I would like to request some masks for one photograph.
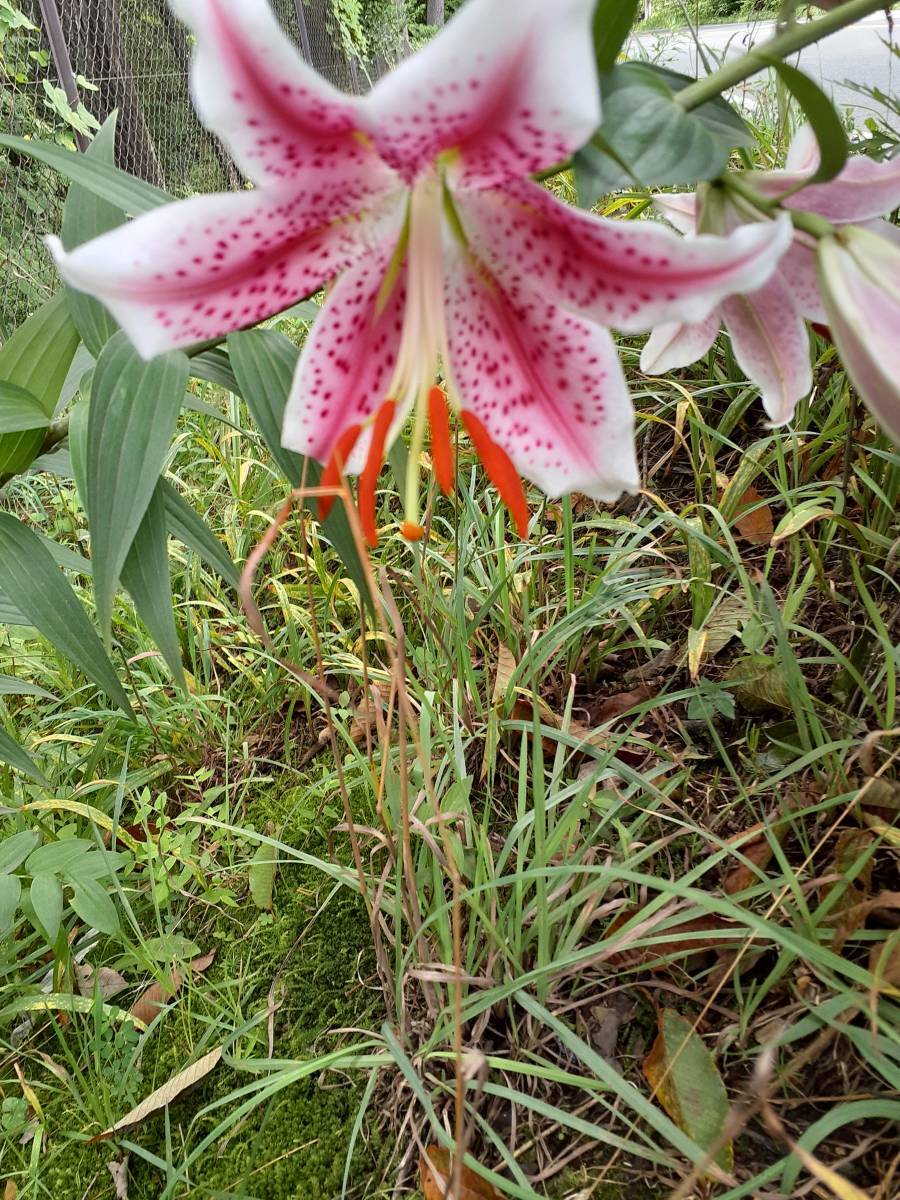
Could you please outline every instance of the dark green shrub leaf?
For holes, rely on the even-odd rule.
[[[76,665],[106,693],[130,718],[134,715],[124,690],[86,614],[70,585],[39,537],[10,514],[0,513],[0,589],[27,619],[27,623],[35,627],[66,657]]]
[[[0,876],[0,939],[11,931],[21,895],[21,883],[18,877],[10,875]]]
[[[161,479],[159,485],[165,504],[167,525],[172,536],[198,555],[232,587],[237,590],[240,582],[240,573],[221,542],[215,537],[199,514],[184,500],[171,483]]]
[[[61,925],[63,908],[63,896],[61,884],[54,874],[42,873],[33,877],[30,888],[29,897],[34,914],[44,931],[50,944],[55,943]]]
[[[145,363],[122,332],[105,345],[95,370],[87,422],[86,469],[86,506],[90,528],[95,594],[99,621],[105,640],[109,641],[113,606],[120,573],[162,471],[185,394],[188,378],[188,359],[181,353],[172,353]]]
[[[0,727],[0,760],[19,771],[38,783],[47,786],[48,782],[27,752],[8,734]]]
[[[178,684],[185,687],[181,652],[174,615],[174,606],[169,568],[165,497],[159,484],[157,484],[122,568],[120,580],[133,599],[138,613],[155,641]]]
[[[123,224],[126,219],[125,212],[112,204],[105,198],[77,183],[72,183],[64,206],[60,236],[65,249],[69,251]],[[74,322],[86,346],[96,358],[102,348],[118,329],[118,325],[104,306],[95,298],[67,287],[69,308]],[[85,157],[92,162],[115,167],[115,142],[117,113],[112,113],[87,150]]]
[[[602,72],[614,66],[631,30],[643,7],[642,0],[598,0],[593,23],[595,52],[598,70]]]
[[[242,395],[269,450],[292,486],[297,487],[305,475],[306,486],[316,486],[321,472],[318,464],[283,448],[281,444],[281,431],[284,413],[300,353],[285,336],[274,330],[257,329],[230,335],[228,347],[233,370]],[[371,604],[365,575],[343,504],[336,503],[324,524],[325,532],[366,603]]]
[[[16,330],[0,350],[0,380],[24,390],[39,403],[48,422],[52,419],[79,342],[79,336],[70,316],[64,294],[60,293],[44,305]],[[0,435],[0,481],[5,476],[20,473],[29,467],[39,452],[44,440],[43,429],[34,429]]]
[[[106,934],[115,934],[119,928],[118,915],[115,906],[104,888],[94,880],[85,878],[73,883],[72,907],[78,916],[87,924]]]
[[[162,190],[102,161],[49,143],[0,134],[0,146],[41,161],[67,178],[132,216],[138,215],[173,201],[174,197]]]
[[[575,155],[574,166],[580,204],[590,206],[607,192],[637,186],[652,187],[691,183],[718,176],[726,168],[733,147],[754,145],[751,133],[735,110],[720,97],[687,113],[674,99],[675,92],[692,81],[687,77],[645,63],[627,62],[602,73],[603,121],[594,138]]]
[[[45,430],[49,424],[49,418],[42,404],[30,392],[8,381],[0,380],[0,434],[18,433],[33,430]]]

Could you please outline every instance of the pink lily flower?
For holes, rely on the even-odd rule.
[[[303,351],[284,419],[284,445],[327,464],[325,482],[361,469],[360,505],[366,537],[375,542],[375,483],[386,447],[414,411],[403,533],[421,537],[418,463],[430,420],[436,478],[444,490],[453,486],[447,397],[525,535],[528,515],[520,475],[554,496],[577,490],[607,501],[638,487],[632,404],[608,326],[636,332],[678,314],[701,321],[724,296],[759,286],[771,274],[791,235],[783,223],[752,224],[728,236],[685,240],[660,225],[599,219],[559,202],[529,176],[564,160],[593,134],[601,113],[590,29],[596,0],[518,0],[514,14],[496,0],[470,0],[437,38],[361,98],[341,94],[308,67],[279,28],[266,0],[174,0],[174,7],[197,35],[191,87],[200,117],[227,143],[240,167],[257,186],[253,191],[194,198],[150,213],[72,252],[52,243],[61,272],[70,285],[101,298],[146,357],[252,326],[336,278]]]
[[[795,229],[791,246],[770,278],[755,291],[744,289],[728,297],[702,322],[683,320],[662,323],[654,329],[642,353],[641,368],[647,374],[658,374],[693,363],[712,347],[724,323],[739,367],[760,390],[763,405],[774,427],[790,422],[798,402],[812,390],[812,375],[807,320],[823,325],[829,321],[820,291],[816,263],[816,238]],[[900,155],[882,164],[864,156],[852,156],[834,181],[802,187],[804,181],[816,171],[820,152],[810,125],[800,127],[788,152],[786,169],[748,175],[748,182],[766,198],[774,200],[794,188],[801,188],[784,201],[785,207],[816,213],[838,227],[863,221],[883,238],[893,237],[893,227],[881,218],[900,204]],[[660,212],[682,233],[694,234],[698,221],[696,194],[661,195],[655,202]],[[729,197],[719,218],[727,230],[761,219],[758,212]]]
[[[900,446],[900,235],[886,244],[886,240],[869,229],[849,226],[830,238],[823,239],[819,246],[819,270],[821,291],[832,335],[846,370],[869,409],[896,443]]]

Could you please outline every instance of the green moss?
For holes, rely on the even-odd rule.
[[[214,930],[189,931],[205,947],[217,944],[217,960],[206,976],[186,993],[145,1048],[142,1066],[144,1096],[249,1020],[266,1013],[269,991],[277,976],[284,996],[274,1022],[274,1058],[307,1060],[334,1045],[327,1036],[334,1027],[377,1027],[382,1019],[378,991],[359,982],[372,974],[371,938],[363,905],[349,890],[339,889],[312,867],[285,866],[278,876],[273,914],[258,913],[252,907],[218,914]],[[189,1185],[176,1191],[176,1196],[203,1197],[226,1193],[266,1200],[333,1200],[340,1195],[345,1162],[364,1080],[329,1074],[297,1082],[263,1102],[237,1127],[230,1128],[193,1166]],[[50,1149],[41,1167],[39,1190],[28,1191],[20,1177],[20,1197],[72,1200],[85,1194],[94,1179],[98,1198],[113,1194],[105,1164],[118,1155],[114,1144],[89,1145],[67,1139],[88,1127],[88,1120],[62,1089],[45,1110],[52,1135]],[[202,1084],[170,1106],[168,1138],[162,1113],[124,1135],[159,1160],[179,1163],[240,1101],[222,1108],[201,1123],[191,1124],[198,1110],[260,1077],[219,1066]],[[131,1152],[129,1188],[130,1200],[157,1200],[165,1183],[164,1173]],[[379,1140],[369,1135],[358,1142],[350,1179],[357,1184],[376,1175]],[[265,1018],[237,1043],[238,1054],[262,1058],[268,1055]],[[294,791],[284,812],[273,814],[298,825],[280,834],[287,844],[299,844],[308,815],[298,809]],[[280,805],[280,798],[262,798],[248,818],[260,828]],[[27,1148],[0,1163],[2,1175],[26,1168]],[[233,1026],[218,1030],[224,1011],[233,1013]],[[318,843],[307,852],[326,854],[324,846]]]

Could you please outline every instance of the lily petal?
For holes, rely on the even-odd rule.
[[[702,236],[687,239],[656,223],[604,219],[562,203],[538,184],[523,181],[504,188],[458,198],[463,225],[479,257],[507,289],[539,285],[544,294],[593,321],[629,332],[640,332],[674,318],[689,323],[702,320],[729,294],[756,289],[769,278],[792,240],[790,217],[744,225],[726,237]]]
[[[328,225],[310,224],[306,202],[291,191],[269,189],[224,195],[201,196],[157,209],[67,253],[57,238],[47,239],[62,276],[72,287],[99,297],[126,331],[139,353],[145,357],[215,338],[263,319],[318,289],[324,282],[364,253],[370,239],[377,236],[378,220],[345,220]],[[400,227],[401,208],[387,209],[380,219]]]
[[[640,370],[647,375],[661,375],[671,370],[691,365],[706,354],[715,342],[721,329],[721,313],[717,310],[701,322],[686,324],[676,322],[664,323],[655,327],[643,349],[640,362]]]
[[[900,205],[900,153],[882,163],[861,155],[852,156],[836,178],[828,182],[804,187],[784,201],[785,207],[813,212],[837,224],[866,221],[891,212]],[[776,198],[788,190],[802,184],[809,172],[785,170],[755,174],[749,178],[753,186],[766,198]]]
[[[894,441],[900,446],[900,245],[890,243],[864,229],[847,230],[852,240],[843,245],[837,239],[824,239],[819,246],[819,264],[822,293],[828,315],[829,326],[843,363],[866,404]]]
[[[656,209],[674,228],[684,235],[692,235],[696,233],[697,217],[697,198],[695,193],[664,193],[655,197],[653,202]]]
[[[563,161],[589,138],[600,122],[600,99],[590,30],[595,0],[517,0],[514,5],[493,0],[469,0],[437,38],[376,85],[364,102],[367,128],[383,158],[411,183],[441,152],[456,151],[450,163],[450,180],[458,188],[482,188],[530,174]]]
[[[804,174],[813,174],[820,163],[820,148],[813,128],[807,121],[798,127],[791,141],[786,158],[786,169],[790,172],[796,172]]]
[[[633,409],[616,349],[608,331],[568,313],[534,293],[511,295],[461,251],[448,262],[446,289],[447,329],[452,383],[463,411],[475,413],[492,440],[508,454],[519,473],[553,497],[579,490],[597,499],[611,501],[640,486],[635,454]]]
[[[801,235],[795,233],[794,242],[779,264],[778,273],[789,289],[796,305],[806,319],[819,324],[827,324],[827,319],[819,290],[815,246],[807,243]]]
[[[343,432],[368,421],[387,399],[406,400],[388,395],[398,357],[407,292],[405,272],[401,270],[385,298],[386,275],[396,244],[391,240],[356,263],[338,280],[307,340],[299,362],[285,414],[282,436],[283,446],[324,463],[329,459]],[[347,464],[347,473],[358,473],[365,464],[371,440],[371,427],[365,427]],[[398,404],[389,440],[394,436],[408,414],[408,404]]]
[[[191,71],[192,95],[201,121],[221,137],[246,175],[258,183],[290,179],[319,213],[333,218],[358,209],[372,196],[396,186],[397,181],[360,133],[359,100],[339,92],[306,64],[279,25],[267,0],[171,0],[174,11],[195,33],[197,44]]]
[[[764,287],[749,295],[732,296],[722,304],[722,314],[731,339],[736,360],[749,379],[759,387],[764,407],[774,425],[783,425],[791,419],[797,404],[812,388],[809,337],[805,323],[787,285],[777,274]]]

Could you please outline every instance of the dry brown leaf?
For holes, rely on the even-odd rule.
[[[887,941],[873,946],[869,956],[869,970],[878,982],[882,990],[892,989],[895,993],[900,991],[900,936],[895,935]]]
[[[498,646],[498,652],[492,699],[493,707],[498,707],[503,704],[511,681],[518,664],[511,650],[501,642]]]
[[[106,1164],[112,1178],[114,1186],[116,1200],[128,1200],[128,1155],[126,1155],[121,1162],[113,1161]]]
[[[786,818],[772,820],[752,826],[738,835],[729,839],[730,842],[739,842],[749,833],[759,830],[759,836],[738,847],[741,854],[760,870],[765,870],[774,855],[773,839],[783,846],[791,825]],[[728,896],[744,891],[757,881],[757,876],[748,864],[741,863],[728,872],[723,884],[723,889]],[[770,836],[765,833],[767,828]]]
[[[158,1014],[161,1008],[165,1007],[178,993],[184,981],[184,976],[181,970],[176,968],[161,980],[149,985],[129,1010],[129,1015],[146,1025],[150,1024]],[[193,960],[189,965],[192,974],[202,974],[215,960],[216,951],[214,950]]]
[[[75,976],[78,993],[82,996],[90,997],[94,995],[95,981],[99,989],[101,998],[108,999],[127,989],[129,985],[125,979],[117,972],[108,967],[102,967],[96,970],[89,964],[75,964]]]
[[[11,1179],[6,1181],[3,1200],[16,1200],[18,1193],[18,1188],[16,1183]]]
[[[769,545],[774,533],[774,522],[771,507],[763,502],[763,498],[757,490],[751,486],[746,490],[738,503],[737,514],[734,523],[740,535],[747,541],[755,545]]]
[[[617,694],[599,701],[593,715],[596,724],[600,725],[614,720],[655,695],[656,691],[645,684],[630,691]]]
[[[92,1142],[108,1138],[139,1123],[149,1116],[172,1103],[184,1092],[207,1076],[220,1061],[223,1053],[222,1047],[217,1047],[195,1063],[177,1074],[153,1092],[115,1124],[92,1139]]]
[[[425,1155],[420,1156],[420,1179],[425,1200],[445,1200],[453,1168],[452,1160],[448,1151],[433,1144],[427,1148],[427,1161]],[[464,1165],[461,1172],[460,1189],[457,1200],[502,1200],[499,1192],[488,1182]]]
[[[716,935],[737,928],[735,924],[717,916],[702,915],[666,928],[666,936],[678,936],[679,940],[667,945],[634,947],[611,955],[606,962],[611,966],[646,965],[654,969],[664,968],[673,965],[663,961],[674,952],[687,953],[734,948],[735,939]],[[605,937],[609,938],[620,928],[637,915],[639,909],[631,908],[620,912],[607,928]],[[693,937],[683,938],[686,933],[698,935]]]

